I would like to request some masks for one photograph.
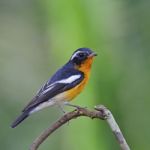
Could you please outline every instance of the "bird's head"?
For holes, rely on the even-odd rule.
[[[78,70],[82,70],[81,71],[86,69],[90,69],[91,65],[92,65],[93,59],[96,55],[97,57],[97,54],[90,49],[88,48],[80,48],[78,49],[73,53],[71,58],[70,59],[70,60]]]

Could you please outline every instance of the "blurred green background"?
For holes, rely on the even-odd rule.
[[[0,150],[27,150],[29,146],[42,130],[46,128],[63,114],[56,107],[43,110],[35,114],[24,121],[21,125],[14,129],[9,128],[11,123],[19,114],[21,110],[29,101],[43,83],[61,66],[69,59],[74,50],[80,47],[90,47],[100,55],[94,61],[90,82],[84,91],[73,103],[84,106],[92,107],[98,104],[103,104],[111,109],[131,148],[135,150],[149,150],[150,144],[150,116],[149,118],[150,110],[150,41],[150,0],[133,0],[135,1],[125,0],[65,0],[59,1],[55,0],[0,0],[0,95],[0,119]],[[95,120],[91,120],[87,118],[80,118],[70,122],[52,134],[44,144],[38,149],[43,150],[104,150],[119,150],[117,143],[107,124],[103,121]]]

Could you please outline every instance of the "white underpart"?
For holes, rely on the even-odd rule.
[[[61,105],[59,106],[63,105],[63,104],[66,100],[66,95],[64,91],[63,93],[59,94],[56,96],[47,101],[42,103],[31,111],[29,114],[32,114],[43,109],[44,108],[49,107],[55,105]]]
[[[71,60],[75,59],[73,58],[76,57],[78,53],[81,53],[81,51],[78,51],[72,55]]]
[[[66,101],[66,95],[64,91],[63,93],[59,94],[47,101],[42,103],[38,106],[33,109],[30,113],[31,114],[40,110],[47,107],[52,106],[56,104],[57,105],[62,105],[62,103]],[[81,77],[81,75],[74,75],[70,77],[69,78],[58,81],[57,81],[49,86],[50,87],[45,90],[45,92],[44,90],[42,94],[44,94],[49,91],[54,87],[55,87],[55,84],[58,83],[67,83],[65,84],[71,83],[75,81]]]

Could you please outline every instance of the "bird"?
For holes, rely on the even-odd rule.
[[[11,127],[14,128],[24,120],[32,114],[42,109],[47,107],[56,105],[61,106],[68,105],[73,106],[75,105],[70,104],[70,101],[74,99],[77,95],[79,95],[84,88],[89,79],[91,70],[91,67],[95,56],[97,56],[97,55],[94,51],[89,48],[77,48],[79,49],[75,50],[68,62],[55,73],[40,89],[35,95],[33,98],[22,111],[21,115],[11,124]]]

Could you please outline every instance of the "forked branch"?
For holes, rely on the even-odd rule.
[[[114,134],[118,143],[120,146],[121,150],[130,150],[130,149],[121,131],[112,114],[109,109],[102,105],[98,106],[96,106],[94,110],[90,110],[86,108],[82,108],[80,107],[76,109],[71,112],[68,113],[63,116],[52,125],[41,133],[41,135],[35,139],[35,140],[30,147],[30,150],[37,150],[38,148],[47,138],[49,136],[56,130],[63,125],[69,121],[73,119],[81,116],[85,116],[90,118],[92,119],[97,118],[102,120],[106,120],[110,128]]]

